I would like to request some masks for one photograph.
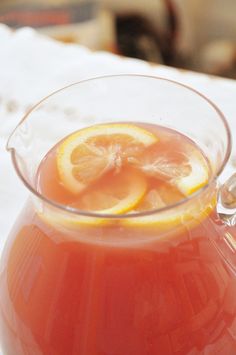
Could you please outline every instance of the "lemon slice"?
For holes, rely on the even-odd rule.
[[[158,181],[157,186],[152,186],[152,188],[148,190],[144,196],[140,201],[140,203],[135,205],[134,211],[137,212],[141,212],[150,211],[155,209],[159,209],[183,200],[185,197],[178,189],[177,187],[163,182],[159,182]]]
[[[156,231],[163,231],[172,230],[175,234],[175,228],[191,228],[195,225],[197,225],[209,215],[215,208],[217,201],[216,189],[212,189],[204,192],[201,196],[188,201],[173,208],[168,209],[144,216],[131,217],[121,222],[128,227],[135,227],[156,228]],[[149,208],[154,202],[155,208],[160,209],[167,206],[157,190],[153,190],[145,195],[144,200],[133,210],[136,212],[144,212],[143,207],[149,205]]]
[[[202,187],[208,182],[209,178],[209,168],[206,161],[201,154],[196,151],[194,151],[189,157],[189,159],[188,164],[190,168],[190,173],[187,175],[180,178],[175,179],[175,184],[182,193],[187,196],[190,195]]]
[[[150,132],[138,126],[131,124],[104,124],[83,129],[71,135],[67,138],[58,146],[57,155],[57,166],[60,178],[65,188],[75,194],[79,193],[94,181],[101,177],[107,172],[111,170],[115,170],[119,172],[123,164],[125,158],[139,155],[139,152],[146,147],[157,141],[157,137]]]
[[[110,173],[101,180],[91,186],[80,195],[78,201],[69,206],[79,210],[93,212],[97,214],[97,217],[88,216],[80,214],[76,215],[68,213],[64,213],[54,208],[49,207],[43,212],[45,213],[39,212],[40,217],[50,224],[57,226],[66,227],[72,229],[80,227],[78,226],[88,225],[92,226],[97,225],[103,225],[109,223],[107,219],[102,215],[104,214],[117,215],[127,213],[140,203],[146,193],[147,185],[145,178],[130,168],[127,169],[118,174]],[[110,183],[106,183],[108,179]]]
[[[158,142],[155,144],[143,151],[139,157],[129,158],[130,164],[137,167],[140,170],[146,175],[162,181],[167,182],[176,187],[184,196],[188,196],[203,186],[208,182],[210,169],[206,159],[203,154],[191,145],[187,143],[181,147],[175,147],[175,150],[171,150],[166,145],[163,151],[163,146]]]
[[[155,164],[157,160],[152,164],[150,161],[145,166],[144,172],[152,177],[157,177],[156,184],[152,188],[148,190],[144,197],[139,204],[135,206],[133,212],[143,212],[161,209],[170,206],[168,210],[138,217],[132,217],[125,222],[126,225],[135,226],[144,226],[149,227],[154,226],[160,229],[170,229],[190,222],[193,224],[197,221],[201,220],[206,217],[215,206],[216,202],[216,198],[214,190],[209,198],[209,192],[204,192],[202,196],[187,202],[182,206],[180,205],[174,208],[171,208],[172,205],[183,200],[197,190],[206,185],[209,179],[209,167],[206,160],[202,154],[195,149],[189,149],[188,161],[184,161],[183,167],[175,165],[171,161],[159,164]],[[167,181],[161,181],[162,176],[165,176]],[[160,171],[161,166],[165,168]],[[181,176],[181,172],[185,173]]]
[[[132,169],[127,168],[118,174],[111,172],[107,174],[83,192],[79,197],[78,201],[70,205],[80,210],[88,211],[103,214],[123,214],[134,208],[142,199],[146,192],[147,186],[145,178]]]

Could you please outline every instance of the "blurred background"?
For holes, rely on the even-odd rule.
[[[0,22],[8,25],[14,29],[25,26],[30,26],[41,32],[66,43],[76,43],[84,45],[93,50],[104,50],[125,56],[143,59],[152,63],[161,64],[231,78],[236,78],[236,0],[0,0]]]

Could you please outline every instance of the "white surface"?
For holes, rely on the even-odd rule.
[[[0,61],[0,146],[1,153],[0,165],[0,252],[8,233],[27,195],[27,191],[17,177],[13,169],[9,155],[4,151],[7,138],[26,110],[40,99],[55,90],[76,81],[87,78],[107,74],[130,73],[154,75],[172,79],[186,84],[200,91],[214,101],[224,113],[230,124],[233,136],[236,136],[236,82],[188,72],[162,66],[153,66],[142,61],[121,58],[107,53],[94,53],[82,47],[75,45],[65,45],[39,35],[35,32],[27,28],[12,32],[6,27],[0,25],[0,46],[1,50]],[[234,160],[236,165],[235,149],[234,147]],[[44,133],[50,135],[50,131]]]

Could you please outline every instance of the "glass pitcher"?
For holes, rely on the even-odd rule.
[[[197,355],[236,355],[236,262],[235,181],[233,176],[224,186],[219,186],[218,179],[230,156],[231,140],[228,126],[222,114],[217,107],[201,94],[181,84],[161,78],[133,75],[120,75],[92,79],[77,83],[57,91],[40,102],[25,116],[9,138],[7,148],[11,155],[14,167],[22,182],[30,192],[30,196],[9,237],[1,260],[0,271],[0,339],[4,355]],[[41,161],[54,145],[73,132],[101,122],[145,122],[173,129],[190,138],[204,153],[210,163],[212,171],[208,184],[180,202],[152,211],[119,215],[103,215],[93,212],[82,211],[52,201],[36,190],[35,181]],[[153,219],[162,221],[169,215],[180,217],[162,227],[148,223]],[[142,225],[133,222],[141,219],[147,222]]]

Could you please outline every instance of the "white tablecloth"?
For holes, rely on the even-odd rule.
[[[105,52],[92,52],[85,48],[77,45],[66,45],[42,36],[31,29],[27,28],[13,32],[4,26],[0,24],[0,146],[1,151],[0,164],[0,252],[8,233],[27,195],[27,191],[17,177],[13,169],[9,155],[4,151],[7,138],[24,113],[30,106],[49,93],[59,88],[79,80],[91,77],[108,74],[132,73],[154,75],[172,79],[187,84],[203,93],[216,103],[226,116],[230,124],[233,135],[236,136],[236,81],[217,78],[158,65],[151,65],[143,61],[122,58]],[[234,147],[232,161],[236,164],[236,156]]]
[[[0,252],[9,231],[27,196],[27,191],[17,177],[13,169],[9,155],[4,151],[7,138],[26,110],[34,103],[54,90],[79,80],[100,75],[128,73],[145,74],[165,77],[184,83],[198,90],[214,101],[223,112],[229,121],[233,135],[236,139],[236,81],[222,79],[161,66],[154,66],[138,60],[121,58],[107,53],[94,53],[77,45],[65,45],[41,36],[32,30],[27,28],[12,33],[7,27],[0,25],[0,149],[1,153],[0,158]],[[224,175],[230,174],[231,169],[236,169],[236,150],[234,145],[232,156]]]

